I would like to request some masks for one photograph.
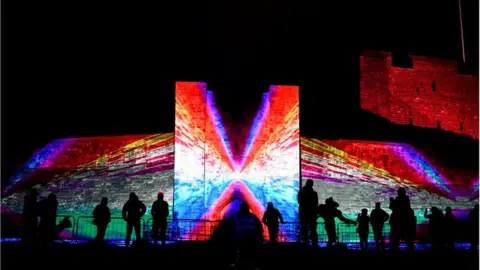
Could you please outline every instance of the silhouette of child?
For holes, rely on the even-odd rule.
[[[368,240],[369,228],[370,218],[368,215],[368,210],[366,209],[362,209],[360,214],[358,215],[357,220],[358,223],[357,232],[359,234],[360,240],[360,248],[363,250],[367,249],[368,245]]]

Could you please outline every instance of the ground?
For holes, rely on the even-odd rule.
[[[2,265],[3,269],[33,267],[39,269],[44,268],[68,270],[79,269],[126,269],[130,268],[139,269],[157,268],[172,269],[184,269],[193,267],[197,269],[229,269],[231,261],[225,256],[225,249],[218,249],[206,242],[182,243],[169,245],[165,247],[158,247],[147,245],[128,249],[114,246],[99,247],[88,244],[79,245],[65,244],[57,244],[49,249],[38,249],[33,252],[17,243],[2,243]],[[452,252],[415,251],[385,252],[349,250],[329,250],[322,248],[316,250],[297,244],[280,244],[275,247],[264,245],[259,253],[258,268],[263,269],[323,269],[330,267],[337,269],[363,269],[367,268],[382,269],[478,269],[479,256],[478,251],[468,251],[464,250]]]

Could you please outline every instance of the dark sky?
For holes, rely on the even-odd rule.
[[[174,84],[175,80],[206,81],[215,94],[219,107],[231,113],[233,119],[241,119],[244,112],[257,104],[261,92],[267,90],[268,84],[296,84],[301,86],[302,123],[321,121],[328,127],[319,133],[341,127],[338,123],[348,121],[341,114],[354,114],[359,108],[358,55],[364,48],[379,49],[460,59],[461,53],[457,1],[403,0],[375,1],[323,1],[285,0],[225,1],[220,6],[201,1],[175,1],[132,2],[128,4],[80,4],[70,1],[3,2],[2,11],[2,168],[12,168],[25,161],[35,148],[39,148],[55,138],[164,132],[174,131]],[[464,4],[464,17],[469,64],[475,68],[478,64],[478,1],[462,0]]]

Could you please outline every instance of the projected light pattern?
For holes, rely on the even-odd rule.
[[[354,219],[362,208],[372,209],[376,201],[381,202],[384,208],[388,211],[389,198],[396,196],[396,190],[400,187],[405,187],[411,200],[412,207],[416,212],[418,223],[426,222],[423,216],[425,208],[436,206],[444,210],[447,206],[452,207],[457,215],[464,217],[477,201],[478,197],[478,190],[472,189],[472,185],[478,187],[478,172],[453,171],[445,175],[461,175],[457,180],[449,179],[439,171],[433,163],[418,150],[406,144],[357,141],[322,141],[314,139],[301,138],[302,156],[302,177],[305,179],[309,178],[315,181],[314,187],[322,201],[326,198],[332,196],[339,202],[342,211]]]
[[[256,118],[253,122],[250,134],[246,141],[242,157],[238,160],[234,160],[230,146],[230,142],[226,135],[220,116],[215,107],[212,93],[206,90],[206,84],[193,82],[179,82],[176,86],[175,163],[175,176],[174,209],[178,219],[205,219],[214,220],[224,218],[237,209],[239,200],[248,203],[253,213],[261,217],[268,201],[273,201],[280,210],[287,221],[295,221],[297,217],[297,208],[296,195],[299,185],[299,110],[298,87],[286,86],[272,86],[269,92],[264,94],[262,103]]]
[[[167,134],[142,135],[55,140],[44,148],[37,152],[20,172],[14,176],[10,184],[3,193],[2,204],[2,210],[8,209],[18,213],[22,210],[25,191],[31,187],[37,188],[40,194],[40,198],[44,198],[51,192],[55,193],[59,202],[58,214],[65,215],[70,215],[76,218],[80,216],[90,216],[94,208],[104,196],[109,198],[109,206],[113,216],[120,216],[123,205],[127,200],[130,192],[135,192],[146,205],[150,206],[156,198],[156,194],[159,190],[164,192],[166,200],[172,205],[173,201],[173,176],[174,140],[172,132]],[[81,237],[83,231],[80,227],[78,231]],[[125,230],[117,225],[117,230]]]
[[[297,222],[298,208],[296,198],[300,183],[300,156],[302,179],[314,179],[320,201],[332,196],[340,203],[341,210],[353,219],[362,208],[372,209],[376,201],[380,201],[388,212],[389,198],[395,196],[398,187],[406,187],[419,223],[424,222],[423,209],[435,206],[442,208],[451,206],[457,216],[464,217],[478,200],[479,176],[477,171],[459,170],[439,162],[434,158],[406,144],[359,141],[322,141],[303,137],[300,141],[298,87],[286,86],[273,86],[264,94],[256,116],[250,125],[250,132],[243,138],[229,138],[212,94],[203,83],[179,82],[176,86],[175,133],[106,137],[55,140],[37,152],[13,178],[2,194],[2,212],[21,212],[26,188],[36,187],[43,199],[51,192],[55,192],[59,201],[58,215],[72,215],[76,220],[81,216],[89,216],[102,197],[109,197],[109,204],[113,216],[120,216],[120,211],[130,192],[135,192],[148,207],[152,204],[158,191],[163,191],[166,199],[173,208],[171,213],[175,219],[197,219],[218,220],[227,217],[237,210],[240,201],[246,201],[255,215],[262,217],[267,201],[272,201],[288,222]],[[198,225],[194,229],[182,230],[181,225],[172,224],[176,231],[189,231],[192,237],[183,234],[182,239],[207,240],[209,234],[203,232],[207,227]],[[80,237],[92,237],[91,222],[79,222],[78,233]],[[123,220],[119,221],[109,229],[111,234],[120,235],[124,233]],[[244,148],[232,151],[231,145],[240,145]],[[294,241],[289,238],[282,241]]]

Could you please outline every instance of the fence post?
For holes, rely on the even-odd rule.
[[[72,240],[77,240],[76,237],[76,229],[78,222],[76,218],[74,217],[73,216],[74,221],[72,227]]]
[[[75,237],[78,241],[78,236],[79,224],[82,217],[83,216],[79,216],[76,222],[75,235]]]

